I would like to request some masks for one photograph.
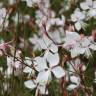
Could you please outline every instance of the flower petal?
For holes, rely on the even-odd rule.
[[[48,68],[47,65],[45,58],[41,57],[36,57],[34,60],[34,64],[37,71],[41,71],[47,69]]]
[[[51,44],[49,48],[49,49],[54,53],[58,52],[58,48],[55,44]]]
[[[26,81],[25,80],[24,84],[27,88],[32,89],[36,88],[36,83],[35,85],[34,81],[30,80]]]
[[[77,86],[78,88],[78,86],[74,84],[70,84],[67,88],[68,91],[74,90]]]
[[[48,63],[49,63],[49,65],[51,68],[57,65],[58,65],[59,61],[59,54],[57,53],[53,54],[50,52],[49,52],[46,58]]]
[[[79,31],[81,28],[81,23],[80,22],[76,22],[75,25],[76,30]]]
[[[25,57],[25,61],[24,62],[28,65],[30,66],[32,63],[31,58],[27,57]]]
[[[62,68],[59,66],[55,67],[52,69],[52,71],[56,78],[60,78],[65,76],[65,72],[64,72],[63,68]]]
[[[84,10],[90,9],[89,8],[86,2],[82,2],[84,3],[80,3],[80,7]]]
[[[78,21],[77,20],[76,16],[73,14],[71,16],[71,20],[74,22]]]
[[[93,8],[96,9],[96,1],[93,1]]]
[[[24,68],[23,72],[26,73],[31,73],[33,70],[29,67],[28,66]]]
[[[49,81],[50,83],[51,77],[51,71],[50,70],[44,71],[46,70],[39,72],[38,77],[37,75],[36,81],[39,82],[39,83],[44,85],[48,83]]]
[[[71,76],[70,79],[71,82],[76,84],[77,85],[81,84],[80,83],[80,78],[75,76]]]

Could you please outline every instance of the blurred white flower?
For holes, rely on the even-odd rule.
[[[60,78],[64,76],[65,74],[64,70],[63,69],[63,68],[58,65],[59,61],[59,57],[58,53],[52,54],[53,53],[48,53],[47,56],[43,57],[36,57],[34,60],[34,64],[37,71],[39,71],[39,73],[37,77],[37,81],[40,82],[46,83],[47,85],[48,81],[49,83],[52,77],[52,73],[51,75],[52,72],[56,78]]]
[[[64,48],[69,50],[70,49],[76,47],[74,46],[78,46],[78,42],[79,42],[81,38],[79,34],[76,32],[72,32],[66,31],[66,34],[64,39],[65,43],[63,45]]]
[[[34,51],[39,50],[39,52],[42,48],[40,46],[39,40],[41,40],[41,38],[40,38],[36,35],[32,35],[34,36],[29,38],[29,42],[34,45],[33,49]]]
[[[64,48],[70,51],[72,59],[73,58],[74,58],[80,55],[80,54],[84,55],[88,57],[92,56],[90,49],[96,50],[95,49],[95,44],[92,44],[91,40],[87,37],[81,38],[81,37],[78,33],[74,32],[66,32],[65,41],[65,43],[63,45]]]
[[[83,20],[85,19],[85,15],[84,12],[81,12],[80,9],[77,8],[71,16],[71,19],[75,24],[76,31],[77,29],[79,31],[82,27],[84,29],[86,26],[86,22],[85,24]]]
[[[11,56],[7,56],[7,67],[6,74],[9,78],[11,74],[12,76],[13,70],[14,68],[14,72],[15,74],[13,75],[19,75],[21,71],[22,66],[21,61],[22,61],[20,57],[20,54],[18,53],[20,53],[18,49],[16,52],[16,53],[15,57]]]
[[[9,24],[8,18],[9,16],[6,9],[5,8],[1,8],[0,11],[0,31],[2,31],[2,29],[8,27],[8,22]]]
[[[79,45],[74,47],[69,51],[71,52],[71,56],[72,58],[76,57],[81,54],[87,56],[88,57],[92,56],[90,49],[90,47],[91,43],[89,39],[85,37],[86,38],[81,39],[77,44]]]
[[[90,17],[96,17],[96,1],[91,0],[87,0],[84,2],[80,3],[80,7],[84,10],[87,11],[88,9],[87,16]]]

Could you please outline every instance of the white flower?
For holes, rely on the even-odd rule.
[[[68,49],[72,48],[79,45],[78,44],[77,42],[80,41],[80,37],[81,38],[79,34],[76,32],[71,32],[67,31],[69,32],[66,31],[66,35],[64,39],[65,43],[63,45],[64,48]]]
[[[77,8],[71,16],[71,19],[74,23],[75,21],[75,27],[79,32],[80,29],[85,27],[86,25],[83,21],[85,18],[85,14],[82,12]]]
[[[60,78],[64,76],[65,74],[64,70],[62,69],[64,68],[62,68],[58,65],[59,61],[59,57],[58,53],[52,54],[53,53],[49,53],[44,57],[37,57],[33,60],[35,60],[34,63],[36,70],[40,72],[39,73],[37,77],[37,81],[40,82],[46,83],[50,82],[51,78],[52,78],[52,74],[50,73],[53,73],[56,78]]]
[[[51,41],[44,33],[41,39],[41,37],[38,37],[35,35],[31,38],[29,40],[34,46],[34,51],[39,50],[43,50],[41,49],[45,50],[48,50],[54,53],[58,52],[58,46],[53,43],[53,41]]]
[[[92,45],[90,40],[86,37],[85,37],[81,39],[80,35],[77,34],[77,37],[76,34],[72,34],[74,35],[72,40],[72,37],[68,37],[66,41],[66,39],[65,37],[66,42],[64,42],[66,43],[62,46],[71,52],[71,57],[74,58],[81,54],[83,55],[84,53],[85,55],[86,56],[88,57],[91,56],[91,52],[90,49],[92,49],[92,46],[90,45]],[[71,36],[70,34],[69,36]],[[71,38],[71,39],[70,40],[70,38]],[[76,38],[77,38],[77,39],[76,40]]]
[[[85,0],[87,1],[80,3],[81,8],[84,10],[88,10],[87,16],[88,15],[90,17],[96,17],[96,1],[89,0]]]
[[[44,34],[42,38],[40,39],[39,39],[38,43],[39,43],[41,48],[45,50],[48,50],[54,53],[58,52],[58,46],[56,45]]]

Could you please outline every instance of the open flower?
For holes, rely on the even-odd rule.
[[[34,63],[36,70],[40,72],[39,73],[37,77],[37,80],[38,82],[41,81],[45,83],[51,82],[50,81],[52,77],[52,73],[51,75],[52,72],[56,78],[60,78],[64,76],[65,74],[64,70],[63,69],[63,68],[58,65],[59,61],[59,57],[58,53],[52,54],[53,53],[49,53],[49,55],[48,53],[46,57],[37,57],[33,60],[35,60]]]
[[[66,31],[66,35],[64,39],[65,43],[64,42],[63,47],[66,49],[70,49],[76,46],[78,46],[78,41],[80,41],[80,37],[81,38],[79,34],[76,32],[72,32]]]
[[[77,8],[71,16],[71,19],[75,24],[76,31],[77,29],[79,31],[82,27],[84,29],[86,26],[86,22],[85,24],[83,20],[85,19],[85,15],[84,12],[81,12],[80,9]]]
[[[84,10],[88,10],[87,16],[90,17],[96,17],[96,1],[89,0],[85,0],[87,1],[80,3],[80,7]]]
[[[80,54],[84,55],[88,57],[92,56],[90,49],[95,50],[96,50],[95,46],[96,47],[95,42],[94,45],[88,37],[85,37],[81,38],[81,37],[78,33],[74,32],[66,32],[65,41],[65,43],[63,45],[64,48],[70,51],[71,55],[71,58],[74,58],[80,55]]]
[[[89,39],[85,37],[86,38],[84,38],[78,42],[78,45],[77,43],[78,46],[76,46],[70,50],[71,54],[72,59],[73,58],[76,57],[81,54],[87,56],[88,57],[92,56],[90,49],[91,43]]]

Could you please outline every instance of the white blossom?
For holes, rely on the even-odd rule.
[[[85,15],[84,12],[81,12],[80,9],[77,8],[71,16],[71,20],[76,24],[74,25],[77,31],[78,31],[82,28],[85,28],[86,26],[86,25],[83,20],[85,19]]]
[[[87,11],[88,9],[87,16],[90,17],[96,17],[96,1],[88,0],[85,1],[81,3],[80,2],[80,6],[83,10]]]

